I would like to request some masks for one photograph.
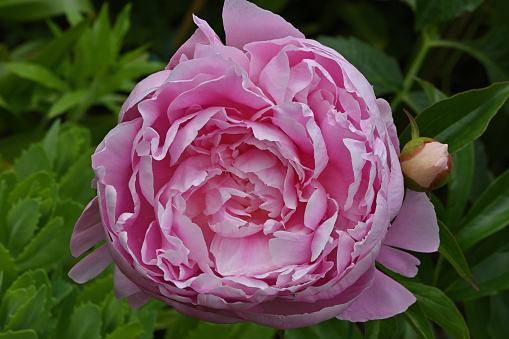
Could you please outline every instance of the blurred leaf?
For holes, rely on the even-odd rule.
[[[411,291],[416,297],[419,304],[422,308],[428,318],[440,326],[454,338],[470,338],[468,328],[462,315],[452,301],[440,290],[434,287],[412,282],[404,282],[403,285]]]
[[[416,15],[416,29],[418,30],[428,23],[432,23],[438,21],[447,21],[458,16],[466,11],[473,11],[481,4],[483,0],[449,0],[445,1],[439,0],[416,0],[416,5],[415,9]]]
[[[55,120],[46,134],[43,140],[42,145],[47,156],[51,164],[53,164],[56,157],[57,146],[58,140],[58,136],[60,129],[60,120]]]
[[[411,325],[419,336],[425,339],[434,339],[434,335],[429,322],[426,316],[419,303],[416,302],[409,307],[403,314],[408,323]]]
[[[62,114],[79,104],[87,92],[87,89],[81,89],[75,91],[67,92],[61,97],[56,101],[52,105],[48,113],[48,118],[53,118],[58,116]]]
[[[58,264],[68,251],[68,238],[62,238],[63,231],[62,233],[63,218],[59,217],[56,217],[46,224],[30,241],[17,258],[16,261],[17,266],[21,271],[33,268],[41,267],[45,267]]]
[[[45,151],[42,145],[34,144],[27,149],[23,151],[20,157],[16,160],[14,164],[14,168],[20,179],[24,179],[40,171],[47,171],[51,170],[51,164]]]
[[[467,301],[463,303],[465,311],[467,322],[473,338],[485,338],[487,334],[487,325],[491,316],[490,312],[489,297],[479,298]]]
[[[443,99],[447,98],[447,95],[438,89],[431,83],[422,79],[418,78],[416,78],[417,83],[419,84],[426,94],[429,100],[430,104],[433,104]]]
[[[57,76],[48,69],[43,66],[34,63],[18,62],[12,62],[10,63],[4,63],[4,66],[13,73],[18,76],[25,79],[33,81],[48,88],[55,89],[63,90],[67,90],[68,86]]]
[[[439,219],[438,223],[440,231],[440,242],[439,251],[449,262],[455,269],[460,276],[466,280],[469,284],[475,288],[477,288],[474,278],[471,273],[468,264],[462,251],[453,235],[445,225]]]
[[[366,322],[365,333],[365,339],[376,339],[378,338],[383,339],[390,339],[394,337],[398,329],[397,325],[396,318],[392,317],[387,319],[377,320],[373,320]]]
[[[0,333],[0,339],[36,339],[38,338],[37,333],[33,330],[29,329],[25,329],[25,330],[18,331],[14,331],[8,330],[10,331]]]
[[[20,252],[36,230],[40,215],[39,208],[39,201],[35,199],[24,199],[26,200],[21,200],[12,207],[7,216],[7,225],[9,237],[7,246],[13,255],[15,255]]]
[[[102,301],[101,308],[102,322],[103,324],[102,329],[102,338],[106,334],[114,331],[118,327],[122,326],[124,323],[124,303],[116,299],[113,293],[109,292],[111,293]],[[110,290],[113,288],[110,286]]]
[[[232,325],[233,330],[232,333],[232,338],[247,339],[272,338],[274,338],[276,331],[276,329],[269,327],[256,324],[248,322],[241,323]]]
[[[27,21],[38,20],[58,15],[64,14],[66,8],[74,8],[81,11],[87,12],[91,12],[93,9],[89,1],[90,0],[2,0],[0,3],[0,18],[11,20]]]
[[[306,327],[287,330],[285,332],[285,339],[309,339],[332,338],[334,337],[341,338],[362,339],[363,337],[358,327],[354,323],[333,318],[318,324]]]
[[[115,22],[114,26],[111,32],[112,36],[114,57],[117,57],[120,50],[121,49],[124,36],[126,35],[130,27],[130,19],[132,4],[127,4],[118,15]]]
[[[490,297],[491,313],[492,316],[489,321],[488,326],[488,333],[490,333],[493,338],[502,338],[506,336],[509,331],[509,322],[507,321],[509,318],[509,295],[508,291],[503,291],[497,295]]]
[[[2,280],[2,287],[4,291],[17,276],[17,270],[14,261],[11,257],[8,251],[2,243],[0,243],[0,254],[1,272],[3,273]],[[1,296],[2,289],[0,289],[0,294]]]
[[[98,306],[90,303],[86,303],[76,308],[71,318],[71,320],[68,334],[67,338],[80,339],[100,339],[100,332],[102,324],[100,310]]]
[[[57,148],[57,157],[55,163],[55,171],[60,175],[65,174],[78,158],[89,151],[90,139],[90,133],[88,129],[72,125],[66,125],[62,130],[59,137]]]
[[[456,239],[464,251],[481,240],[498,231],[509,224],[509,170],[496,179],[474,204],[470,210],[465,216],[460,223],[459,230],[456,235]]]
[[[369,45],[353,37],[347,39],[339,36],[337,37],[320,37],[319,41],[325,45],[335,49],[357,68],[368,80],[374,87],[377,96],[398,91],[402,86],[403,78],[399,67],[396,61],[393,57],[387,56],[384,52],[379,49]]]
[[[133,322],[117,327],[115,330],[103,338],[107,339],[138,339],[143,332],[143,325],[139,322]]]
[[[90,154],[83,154],[70,168],[68,172],[61,178],[60,195],[63,198],[71,198],[83,204],[88,203],[96,194],[95,190],[91,188],[91,182],[94,177],[94,173],[91,166],[91,161]]]
[[[455,301],[462,301],[477,298],[488,295],[494,294],[509,288],[509,253],[497,253],[482,262],[472,269],[472,273],[476,280],[479,290],[479,291],[474,290],[472,287],[462,281],[448,291],[448,295]]]
[[[486,88],[467,91],[442,100],[429,107],[419,114],[416,118],[422,136],[427,136],[449,145],[449,153],[453,154],[461,149],[477,138],[483,133],[491,119],[497,112],[509,95],[509,82],[497,83]],[[406,144],[410,139],[410,129],[408,126],[400,137],[401,144]]]
[[[469,198],[470,202],[475,202],[481,195],[489,186],[494,179],[488,167],[488,158],[485,149],[484,144],[482,139],[478,139],[474,141],[475,162],[473,178],[471,190]]]
[[[475,163],[474,143],[470,143],[469,145],[457,152],[455,154],[453,158],[454,166],[452,175],[447,187],[448,188],[447,203],[447,223],[450,229],[454,231],[456,228],[458,223],[462,216],[467,205],[474,175]]]

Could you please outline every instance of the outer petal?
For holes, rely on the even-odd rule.
[[[104,230],[102,224],[98,201],[97,196],[87,205],[84,211],[76,223],[73,233],[71,237],[70,246],[71,253],[75,258],[81,255],[97,243],[105,238]]]
[[[413,277],[417,274],[418,270],[417,265],[419,265],[420,261],[412,255],[406,252],[387,246],[382,246],[379,254],[377,258],[377,261],[386,267],[395,272],[403,275],[409,277]]]
[[[424,192],[416,192],[407,190],[405,199],[397,217],[390,228],[383,244],[419,252],[434,252],[438,250],[439,242],[439,231],[435,212],[432,204]]]
[[[395,281],[377,270],[375,273],[375,278],[370,288],[363,292],[357,300],[347,309],[337,317],[339,319],[360,322],[371,320],[388,318],[403,312],[412,304],[417,300],[411,292]]]
[[[111,263],[112,259],[108,251],[106,244],[105,244],[87,256],[78,263],[70,270],[68,274],[71,279],[78,283],[83,283],[88,281],[92,279],[102,272],[107,266]]]
[[[226,37],[226,44],[240,49],[248,43],[252,42],[276,39],[290,36],[298,38],[304,38],[304,35],[292,25],[278,15],[266,10],[262,9],[255,5],[244,0],[226,0],[223,9],[223,20]]]

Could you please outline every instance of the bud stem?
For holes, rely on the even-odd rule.
[[[419,137],[419,131],[418,126],[415,120],[411,114],[405,109],[403,109],[410,121],[411,129],[411,135],[412,139],[420,138]]]

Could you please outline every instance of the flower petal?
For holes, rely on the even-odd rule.
[[[93,252],[84,258],[79,262],[69,271],[68,276],[73,280],[78,283],[84,283],[92,279],[102,272],[111,262],[112,260],[108,250],[108,247],[104,244]]]
[[[87,206],[84,211],[76,223],[71,237],[70,246],[71,253],[75,258],[81,255],[97,243],[105,238],[104,230],[101,219],[98,200],[96,196]]]
[[[382,265],[395,272],[408,277],[413,277],[417,274],[418,270],[417,265],[421,264],[417,258],[410,254],[406,252],[387,246],[382,246],[378,255],[377,260]]]

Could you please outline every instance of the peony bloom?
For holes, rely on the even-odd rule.
[[[440,143],[434,139],[423,137],[413,139],[405,145],[399,157],[402,170],[404,176],[405,184],[411,189],[417,191],[430,191],[443,186],[448,182],[451,176],[453,167],[452,157],[448,152],[448,145]]]
[[[384,100],[376,99],[371,86],[361,74],[337,52],[303,36],[297,29],[280,17],[243,0],[226,0],[223,11],[226,45],[222,42],[206,22],[196,17],[197,31],[176,53],[165,70],[151,75],[138,84],[122,107],[118,124],[105,138],[92,157],[97,195],[88,205],[76,224],[71,241],[71,254],[80,256],[101,240],[106,242],[78,263],[69,274],[76,282],[82,283],[94,277],[113,261],[115,265],[114,288],[118,298],[127,297],[132,307],[138,307],[152,297],[163,301],[183,314],[217,323],[233,323],[247,321],[282,329],[308,326],[334,317],[354,321],[387,318],[406,310],[416,299],[410,292],[375,267],[375,260],[392,271],[411,277],[416,274],[419,261],[412,255],[395,247],[422,252],[432,252],[438,249],[438,227],[433,207],[424,193],[407,192],[404,202],[403,179],[398,159],[399,145],[389,106]]]

